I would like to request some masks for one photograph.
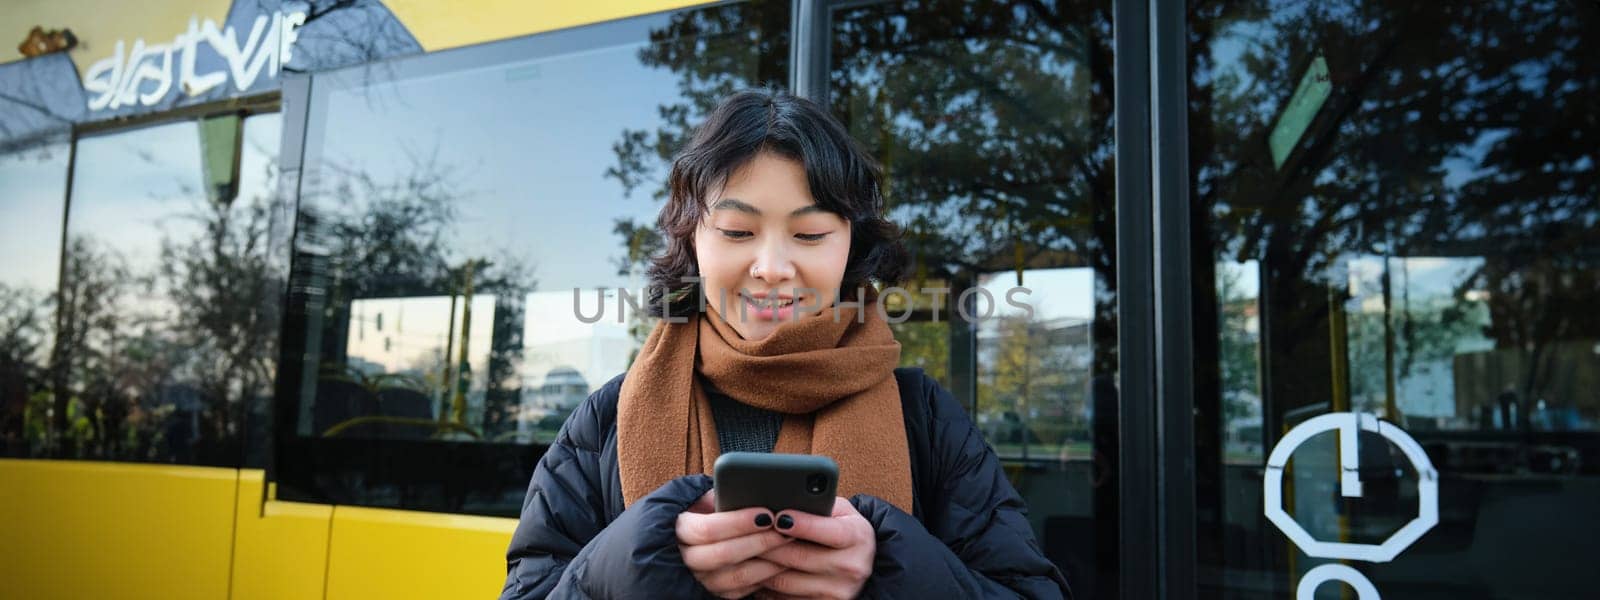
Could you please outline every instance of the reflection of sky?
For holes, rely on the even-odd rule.
[[[1391,281],[1393,288],[1392,296],[1397,299],[1408,293],[1411,302],[1429,302],[1452,298],[1456,288],[1485,264],[1482,257],[1397,257],[1389,259]],[[1381,285],[1385,257],[1375,256],[1359,256],[1348,261],[1350,293],[1364,308],[1382,311],[1382,294]]]
[[[526,319],[523,325],[524,360],[519,369],[525,377],[533,377],[535,386],[543,375],[554,367],[578,367],[592,384],[606,380],[625,369],[627,353],[613,351],[618,348],[631,349],[635,346],[626,330],[634,311],[619,308],[616,289],[607,291],[603,310],[597,307],[597,294],[593,289],[581,291],[581,314],[586,318],[603,317],[594,323],[583,323],[574,312],[572,290],[537,292],[525,296]],[[452,330],[450,297],[444,296],[356,299],[351,304],[351,320],[346,342],[352,365],[367,363],[389,373],[433,368],[447,347]],[[478,294],[472,300],[472,322],[467,352],[476,382],[485,376],[492,345],[495,296]],[[459,344],[463,320],[458,299],[453,332]],[[448,359],[453,363],[458,357],[459,346]]]
[[[26,287],[38,292],[53,291],[56,287],[59,265],[60,224],[65,196],[66,175],[69,150],[67,144],[54,144],[49,146],[0,155],[0,285]]]
[[[1226,275],[1236,278],[1233,288],[1234,297],[1241,299],[1259,299],[1259,262],[1255,260],[1248,260],[1240,262],[1224,261],[1216,264],[1218,280]]]
[[[153,273],[158,265],[161,231],[194,236],[199,231],[195,224],[175,216],[202,207],[198,131],[192,121],[85,138],[79,141],[71,230],[76,234],[89,234],[101,244],[115,248],[140,273]],[[0,258],[0,282],[42,290],[55,290],[59,270],[60,232],[69,154],[68,145],[59,144],[0,156]],[[278,113],[247,118],[244,127],[245,142],[241,158],[240,197],[246,200],[266,196],[277,182],[266,175],[276,158],[282,119]]]
[[[210,215],[202,176],[200,130],[196,121],[182,121],[85,138],[78,141],[68,233],[93,239],[95,252],[107,252],[125,262],[133,277],[157,276],[161,268],[161,248],[164,239],[183,246],[203,235],[203,224],[195,218]],[[244,122],[239,187],[240,193],[233,212],[240,215],[247,202],[264,199],[276,185],[268,167],[275,163],[281,128],[281,115],[271,114],[247,118]],[[130,298],[139,314],[172,309],[158,287],[154,296]]]
[[[1455,366],[1449,357],[1414,355],[1410,319],[1419,319],[1426,328],[1432,313],[1453,300],[1455,290],[1485,264],[1482,257],[1396,257],[1387,259],[1392,288],[1390,324],[1384,325],[1395,332],[1396,350],[1407,367],[1396,366],[1396,403],[1407,416],[1456,417],[1457,401],[1454,385]],[[1371,315],[1383,314],[1384,306],[1382,291],[1385,257],[1365,255],[1352,258],[1348,263],[1352,310]],[[1454,354],[1492,350],[1496,343],[1479,333],[1458,333],[1449,340]],[[1349,328],[1352,369],[1360,369],[1364,363],[1382,372],[1382,358],[1354,354],[1362,345],[1362,329],[1352,323]],[[1382,391],[1367,390],[1372,402],[1381,402]],[[1481,297],[1475,298],[1469,290],[1467,301],[1482,301]],[[1370,346],[1381,346],[1383,342],[1368,340]],[[1489,314],[1484,310],[1480,318],[1487,319]],[[1356,395],[1362,395],[1358,381]]]
[[[542,385],[545,375],[554,369],[564,367],[580,371],[591,390],[626,369],[629,353],[639,346],[628,333],[627,326],[637,315],[624,304],[620,309],[616,290],[608,290],[601,305],[601,294],[592,289],[581,290],[578,299],[579,307],[575,313],[572,290],[568,289],[532,293],[525,298],[528,319],[524,325],[524,359],[521,372],[531,386]],[[629,293],[633,294],[642,308],[644,300],[637,288],[629,288]],[[578,319],[578,313],[587,319],[601,318],[593,323],[584,323]]]
[[[629,309],[624,301],[619,303],[618,290],[608,289],[603,294],[591,288],[580,290],[577,299],[578,306],[574,308],[574,294],[570,289],[531,293],[527,297],[527,313],[529,317],[524,328],[524,343],[530,345],[544,344],[600,337],[627,337],[627,323],[636,317],[635,311]],[[642,289],[627,290],[642,309],[645,302]],[[585,319],[600,318],[592,323],[585,323],[579,319],[580,314]]]
[[[437,156],[442,168],[455,171],[463,201],[458,204],[459,216],[446,244],[455,262],[470,257],[514,257],[532,264],[541,289],[624,285],[612,261],[623,249],[612,229],[614,218],[629,216],[651,225],[659,206],[649,195],[666,174],[655,172],[632,198],[625,197],[620,183],[603,175],[617,160],[612,148],[626,128],[652,130],[660,123],[657,106],[679,100],[674,76],[669,71],[645,68],[637,61],[638,43],[545,59],[494,65],[360,90],[330,92],[322,156],[333,165],[363,170],[379,181],[393,181],[415,164],[410,158]],[[569,82],[591,81],[604,73],[605,85],[573,85]]]
[[[1027,292],[1018,291],[1013,297],[1016,303],[1032,306],[1034,320],[1047,320],[1065,318],[1092,320],[1094,316],[1094,274],[1091,268],[1026,269],[1023,273],[1023,288],[1028,288]],[[1007,301],[1007,293],[1018,285],[1013,271],[987,274],[980,278],[979,287],[987,291],[995,302],[994,317],[1025,315],[1024,309],[1013,306]],[[977,298],[976,317],[982,314],[985,301]],[[947,296],[945,305],[954,308],[953,300]]]
[[[271,113],[249,117],[244,121],[241,147],[238,202],[269,201],[277,185],[276,168],[282,125],[281,113]]]
[[[394,373],[412,370],[431,369],[447,349],[452,335],[459,344],[465,319],[459,298],[453,301],[458,305],[453,324],[451,318],[452,297],[446,296],[354,300],[351,305],[351,319],[347,342],[348,354],[353,364],[363,361],[382,366],[385,372]],[[475,380],[485,376],[492,341],[495,300],[493,296],[475,295],[471,303],[471,327],[467,344],[468,358]],[[452,364],[459,357],[460,346],[454,346],[449,360]]]
[[[182,243],[202,235],[202,224],[192,217],[205,214],[207,201],[203,185],[199,128],[196,121],[183,121],[79,140],[68,221],[68,236],[82,236],[93,240],[94,252],[105,253],[127,267],[131,277],[154,277],[160,273],[162,238]],[[123,298],[132,304],[123,311],[170,317],[177,308],[156,290],[153,295],[139,294]]]
[[[199,130],[195,121],[185,121],[99,137],[80,139],[68,227],[72,235],[88,235],[104,247],[114,248],[136,273],[153,273],[159,264],[161,231],[175,238],[187,238],[199,233],[198,224],[180,216],[200,212],[206,201],[202,185]]]

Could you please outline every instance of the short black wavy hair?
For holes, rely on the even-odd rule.
[[[813,101],[774,89],[766,88],[736,92],[722,100],[696,130],[685,148],[674,159],[668,180],[669,196],[656,221],[664,242],[664,252],[652,258],[648,271],[647,314],[657,317],[687,315],[700,311],[703,289],[699,283],[684,278],[698,277],[699,269],[693,243],[695,232],[710,211],[705,202],[708,193],[725,185],[730,175],[764,152],[802,163],[811,195],[819,206],[851,223],[851,247],[841,285],[841,298],[856,300],[856,288],[874,281],[885,286],[898,284],[906,274],[908,253],[900,239],[900,228],[885,218],[885,204],[880,186],[881,168],[836,118]]]

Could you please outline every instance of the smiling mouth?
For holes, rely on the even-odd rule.
[[[796,301],[795,299],[789,299],[777,300],[769,298],[757,298],[749,296],[744,296],[745,301],[751,305],[758,308],[785,308],[794,305]]]

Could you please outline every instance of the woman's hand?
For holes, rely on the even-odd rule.
[[[760,507],[727,512],[714,512],[714,492],[708,492],[676,518],[676,533],[684,563],[700,583],[713,594],[722,598],[742,598],[758,590],[769,579],[784,568],[757,556],[791,543],[791,539],[773,529],[775,520],[769,511]]]
[[[876,534],[870,522],[859,513],[848,500],[836,497],[831,516],[824,517],[798,511],[781,511],[775,522],[777,530],[795,538],[795,542],[768,550],[759,558],[785,569],[765,581],[758,596],[765,598],[781,598],[794,597],[843,599],[856,597],[871,574],[876,553]]]

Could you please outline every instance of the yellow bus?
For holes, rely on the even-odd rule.
[[[923,368],[963,403],[1025,500],[1036,539],[1082,598],[1301,598],[1350,590],[1409,598],[1568,598],[1589,596],[1600,492],[1600,282],[1599,17],[1592,2],[1417,3],[1399,0],[1119,2],[1108,0],[747,0],[743,1],[283,0],[21,0],[1,10],[0,179],[0,598],[485,598],[502,589],[505,553],[533,469],[573,408],[627,366],[653,324],[639,310],[669,161],[710,106],[733,89],[773,85],[822,101],[884,167],[884,195],[913,255],[910,280],[881,292],[906,365]]]

